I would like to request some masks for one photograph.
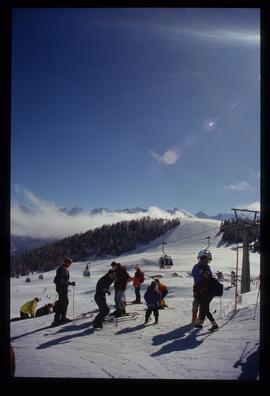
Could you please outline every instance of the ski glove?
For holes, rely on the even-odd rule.
[[[75,281],[71,282],[69,282],[69,285],[74,286],[76,285]]]

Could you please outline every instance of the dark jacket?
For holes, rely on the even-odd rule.
[[[154,290],[149,286],[147,289],[147,290],[144,295],[144,298],[148,307],[158,307],[161,299],[161,295],[160,291],[156,290]]]
[[[205,272],[200,277],[199,281],[196,283],[195,283],[193,287],[194,297],[198,299],[198,300],[206,298],[211,296],[210,291],[210,278],[212,277],[209,273]]]
[[[109,275],[107,274],[105,275],[99,279],[96,285],[96,294],[100,295],[104,295],[109,292],[109,288],[110,286],[114,281],[114,279],[111,279]]]
[[[196,284],[200,279],[200,272],[199,267],[201,264],[201,262],[197,262],[199,263],[195,264],[191,272],[191,274],[194,279],[194,284]],[[212,272],[209,265],[207,263],[206,267],[207,271],[211,276],[212,274]]]
[[[54,283],[56,284],[56,287],[61,287],[68,288],[69,284],[70,284],[69,279],[70,277],[68,268],[63,264],[64,265],[59,266],[56,271],[56,275],[54,279]]]
[[[119,265],[115,271],[116,279],[116,280],[114,284],[115,290],[120,291],[125,291],[127,286],[127,283],[132,279],[126,270],[120,265]]]

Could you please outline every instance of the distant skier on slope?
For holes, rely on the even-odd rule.
[[[152,311],[153,313],[155,318],[155,322],[153,323],[157,324],[158,323],[159,315],[159,305],[161,298],[161,294],[155,281],[154,280],[148,288],[144,295],[144,298],[146,302],[147,306],[147,310],[145,314],[145,324],[147,324],[151,315]]]
[[[56,284],[56,290],[59,296],[57,306],[56,304],[54,320],[51,326],[53,327],[61,324],[66,323],[71,321],[71,319],[67,318],[66,315],[69,302],[68,295],[68,286],[70,285],[75,286],[75,282],[70,282],[69,279],[70,275],[69,274],[69,268],[73,262],[71,258],[66,258],[63,264],[57,268],[56,275],[54,279],[54,283]]]
[[[144,274],[141,270],[138,264],[136,264],[135,267],[136,271],[133,278],[132,278],[135,291],[135,297],[136,297],[134,301],[132,301],[132,303],[137,304],[141,303],[141,298],[140,291],[141,285],[144,281]]]
[[[197,328],[202,328],[206,316],[212,324],[210,331],[216,330],[220,326],[218,326],[209,310],[209,306],[214,296],[211,293],[211,281],[212,275],[209,274],[209,271],[205,263],[199,264],[200,280],[195,284],[193,289],[194,291],[194,296],[196,296],[196,300],[198,301],[200,310],[199,315],[199,321],[193,325]]]
[[[93,322],[93,327],[96,328],[103,328],[103,324],[105,317],[109,314],[110,310],[110,309],[106,301],[106,292],[109,296],[110,294],[109,288],[112,283],[113,283],[115,279],[115,275],[114,270],[111,269],[104,276],[99,279],[96,285],[96,292],[94,298],[97,305],[98,305],[99,311]]]
[[[194,286],[199,282],[200,278],[200,273],[199,266],[203,263],[206,267],[207,272],[212,276],[212,272],[208,263],[209,263],[209,257],[206,255],[202,255],[200,258],[198,263],[194,265],[191,274],[194,280]],[[196,296],[196,295],[193,294],[192,311],[192,322],[194,325],[197,321],[197,318],[199,306],[199,302]]]

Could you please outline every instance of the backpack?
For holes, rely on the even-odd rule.
[[[221,297],[223,294],[223,284],[219,282],[216,278],[212,277],[209,278],[208,291],[209,295],[213,296],[217,296]]]

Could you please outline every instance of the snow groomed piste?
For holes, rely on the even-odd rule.
[[[105,321],[103,329],[97,331],[92,328],[92,323],[97,307],[93,299],[97,280],[109,270],[112,259],[90,262],[91,277],[82,276],[86,262],[73,263],[70,269],[70,278],[77,282],[75,287],[70,289],[68,315],[71,319],[74,310],[74,321],[55,328],[48,328],[53,319],[53,314],[28,320],[11,322],[11,341],[16,353],[16,377],[105,378],[184,379],[258,379],[259,327],[260,310],[257,301],[259,282],[260,257],[258,253],[250,255],[251,291],[242,295],[242,300],[235,311],[234,299],[235,289],[230,283],[230,272],[235,269],[236,253],[231,247],[219,246],[220,237],[215,238],[219,228],[219,221],[193,219],[182,221],[180,226],[164,235],[146,246],[142,246],[132,253],[117,257],[117,261],[126,265],[130,274],[134,275],[134,265],[138,263],[144,272],[146,278],[141,291],[142,295],[155,276],[168,286],[169,292],[166,298],[169,307],[160,311],[158,324],[153,326],[154,318],[144,325],[145,304],[127,305],[127,312],[137,312],[134,318]],[[209,235],[211,236],[212,270],[215,275],[220,270],[224,277],[224,292],[222,298],[216,298],[211,302],[210,309],[219,326],[218,332],[208,332],[211,325],[206,318],[203,329],[195,329],[191,324],[191,312],[193,280],[189,274],[197,259],[197,255],[201,248],[205,246]],[[11,318],[18,315],[18,310],[22,303],[36,296],[42,297],[41,304],[54,300],[56,296],[53,280],[56,271],[44,273],[43,279],[38,279],[38,274],[31,275],[31,283],[25,283],[24,277],[11,279]],[[173,268],[160,268],[158,262],[163,241],[167,242],[166,251],[173,259]],[[126,293],[127,302],[134,299],[134,288],[129,284]],[[114,310],[113,286],[111,295],[106,298],[112,310]],[[238,258],[241,265],[241,251]],[[72,289],[74,290],[74,307],[73,302]],[[83,319],[82,313],[87,313]]]

